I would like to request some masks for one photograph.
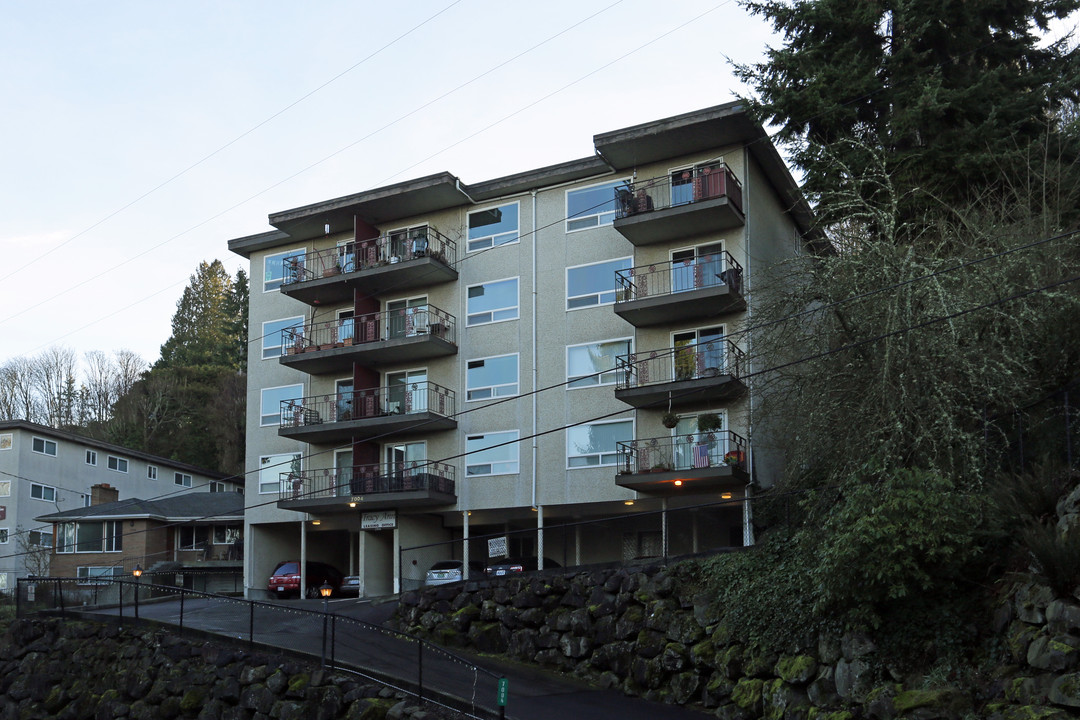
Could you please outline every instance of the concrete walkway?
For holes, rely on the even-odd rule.
[[[343,599],[329,601],[329,612],[336,616],[331,625],[333,644],[325,649],[327,658],[388,684],[413,691],[421,675],[425,694],[437,700],[439,695],[459,700],[458,704],[479,713],[497,717],[496,692],[497,677],[506,677],[510,683],[506,717],[512,720],[610,720],[700,720],[707,715],[698,711],[631,698],[613,690],[603,690],[535,667],[491,657],[479,657],[453,650],[444,654],[427,646],[421,651],[417,643],[377,628],[394,613],[396,602]],[[253,625],[255,643],[306,653],[318,659],[322,654],[322,600],[296,600],[256,606],[253,614],[249,603],[226,598],[187,598],[184,605],[183,626],[246,641]],[[141,603],[140,618],[175,625],[179,623],[180,601],[171,600]],[[124,617],[131,618],[133,608],[125,606]],[[470,664],[478,665],[488,672],[475,672]]]

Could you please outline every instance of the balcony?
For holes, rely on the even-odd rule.
[[[426,381],[414,383],[315,396],[280,402],[279,436],[311,443],[327,443],[395,436],[426,434],[456,428],[454,392],[435,383]]]
[[[684,406],[707,401],[730,400],[744,393],[747,388],[739,376],[745,367],[745,354],[731,342],[721,339],[715,339],[668,349],[636,353],[616,357],[616,375],[615,398],[637,408],[658,408],[672,406]]]
[[[745,310],[746,302],[742,294],[742,267],[728,252],[721,251],[696,257],[616,271],[616,302],[614,308],[616,314],[636,327],[642,327],[686,320],[718,316],[723,314]]]
[[[281,292],[310,305],[335,305],[353,301],[354,289],[367,296],[376,296],[391,290],[396,292],[453,281],[457,279],[455,242],[426,226],[370,239],[351,242],[335,247],[312,252],[285,260]]]
[[[458,350],[456,336],[456,318],[431,305],[358,316],[282,330],[281,364],[311,374],[346,371],[355,363],[367,366],[426,359],[456,354]]]
[[[446,505],[456,502],[455,467],[444,463],[423,461],[355,466],[351,468],[309,470],[298,473],[281,473],[278,508],[313,512],[346,512],[354,507],[364,510]]]
[[[731,431],[720,431],[713,433],[697,433],[684,436],[652,438],[617,443],[619,466],[616,484],[622,487],[644,493],[667,495],[718,492],[740,488],[749,481],[747,461],[748,442],[741,436]]]
[[[640,246],[687,238],[742,226],[745,222],[741,184],[726,164],[719,162],[694,167],[657,178],[629,183],[616,189],[616,216],[613,227],[635,245]]]

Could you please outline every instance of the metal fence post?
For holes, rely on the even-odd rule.
[[[16,578],[16,617],[21,619],[22,615],[21,606],[22,601],[23,583],[23,578]]]
[[[182,634],[183,629],[184,615],[184,601],[186,593],[185,593],[183,588],[181,588],[180,593],[180,601],[179,624],[179,629]]]
[[[417,696],[418,702],[422,704],[423,696],[423,647],[424,641],[418,638],[418,694]]]
[[[66,609],[64,604],[63,592],[61,582],[58,578],[56,582],[57,592],[57,596],[59,600],[59,604],[62,615],[66,615]]]
[[[330,668],[332,671],[335,667],[336,632],[336,614],[331,614],[331,636],[330,655]]]

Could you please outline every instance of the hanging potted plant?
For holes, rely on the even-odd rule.
[[[672,429],[677,426],[679,419],[675,413],[668,411],[661,418],[663,425],[667,428]]]
[[[697,419],[697,428],[700,433],[709,433],[718,431],[722,429],[722,422],[720,416],[716,413],[701,413]]]

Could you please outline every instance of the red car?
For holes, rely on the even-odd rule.
[[[276,566],[268,582],[268,589],[273,595],[280,597],[300,597],[300,561],[283,561]],[[333,588],[335,594],[339,591],[344,578],[343,574],[333,566],[319,561],[306,561],[306,591],[303,596],[310,598],[320,598],[319,588],[328,582]]]

